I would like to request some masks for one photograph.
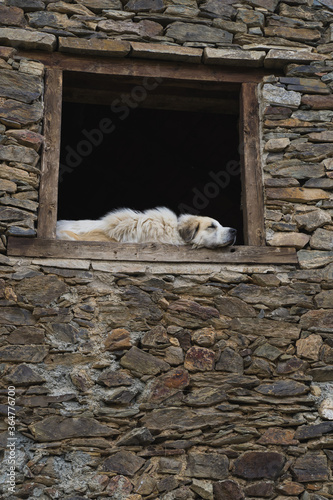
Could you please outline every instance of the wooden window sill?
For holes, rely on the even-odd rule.
[[[102,242],[92,242],[28,238],[10,237],[8,241],[8,255],[29,257],[50,258],[83,259],[117,261],[155,262],[222,263],[287,264],[297,264],[298,260],[295,248],[286,247],[240,246],[221,248],[213,250],[204,248],[196,249],[186,246],[181,247],[151,243],[147,244],[125,244]]]

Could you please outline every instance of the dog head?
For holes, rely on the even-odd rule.
[[[178,220],[178,231],[181,237],[186,243],[190,243],[197,248],[203,247],[212,248],[221,247],[234,244],[236,240],[237,231],[235,229],[228,227],[224,227],[217,221],[211,218],[192,215],[181,215]]]

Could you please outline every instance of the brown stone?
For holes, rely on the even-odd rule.
[[[279,0],[248,0],[248,3],[253,6],[255,7],[259,7],[265,9],[266,9],[271,12],[274,12],[279,2]]]
[[[153,21],[148,20],[144,20],[137,23],[130,21],[116,21],[110,19],[103,21],[98,22],[98,28],[102,31],[106,32],[113,35],[137,35],[143,38],[149,38],[162,35],[163,33],[163,29],[161,25]]]
[[[39,11],[37,12],[30,13],[26,16],[28,17],[29,25],[34,28],[41,29],[47,26],[51,28],[70,30],[83,28],[84,25],[81,22],[68,17],[67,15],[56,12],[46,11]]]
[[[21,145],[33,148],[37,153],[43,143],[43,139],[44,139],[42,135],[32,131],[28,130],[12,130],[8,130],[5,132],[6,136],[14,139]]]
[[[321,309],[317,310],[313,310],[309,311],[303,315],[300,320],[300,325],[302,329],[313,331],[333,331],[333,309]]]
[[[36,327],[22,326],[23,327],[16,328],[11,334],[6,337],[7,342],[11,344],[21,345],[28,344],[44,344],[45,340],[44,330]]]
[[[246,452],[235,461],[234,468],[234,474],[245,479],[277,479],[281,474],[285,462],[285,458],[282,454],[274,452]]]
[[[304,93],[317,94],[329,94],[329,90],[326,84],[320,80],[313,78],[304,78],[292,77],[289,76],[285,77],[280,78],[281,83],[287,85],[287,91],[296,91]],[[301,110],[298,114],[302,114]]]
[[[327,250],[332,251],[333,249],[333,231],[324,229],[323,228],[320,228],[316,229],[312,236],[310,240],[310,244],[311,248],[314,248],[320,250]]]
[[[45,379],[36,373],[28,365],[22,364],[12,369],[10,373],[6,375],[6,381],[15,386],[27,386],[45,383]]]
[[[330,95],[324,95],[326,96],[318,95],[303,95],[302,98],[302,104],[304,104],[308,106],[312,109],[319,110],[323,109],[324,110],[333,110],[333,96],[332,94]]]
[[[318,382],[329,382],[333,381],[333,370],[332,366],[327,366],[319,368],[313,368],[311,371],[310,369],[308,373],[312,378],[313,376],[313,381]]]
[[[306,359],[309,359],[314,361],[318,361],[321,348],[323,344],[322,336],[317,335],[313,334],[305,338],[302,338],[296,341],[297,351],[297,355]]]
[[[108,336],[104,343],[105,350],[112,351],[116,351],[126,349],[130,349],[132,346],[129,332],[125,329],[119,328],[112,331]]]
[[[303,372],[307,369],[308,365],[308,363],[294,356],[288,360],[287,361],[278,363],[276,370],[278,374],[289,374],[295,372]]]
[[[236,318],[241,317],[255,317],[257,314],[254,308],[245,302],[235,297],[218,297],[215,301],[215,305],[220,313],[225,316],[236,317]]]
[[[134,346],[121,358],[120,362],[121,366],[141,375],[156,375],[162,371],[166,371],[171,367],[167,363],[152,355],[145,352],[138,348]]]
[[[310,141],[315,142],[333,142],[333,131],[323,131],[325,132],[312,133],[308,134]]]
[[[55,276],[50,275],[48,276],[35,276],[21,281],[16,290],[18,294],[23,296],[28,302],[36,306],[46,306],[57,299],[68,291],[67,285],[61,280]]]
[[[256,391],[262,394],[271,396],[280,397],[284,397],[297,396],[302,395],[309,392],[309,387],[302,383],[289,379],[284,380],[277,380],[276,382],[268,383],[264,383],[255,388]]]
[[[187,466],[185,472],[185,476],[193,477],[198,478],[204,478],[218,480],[225,479],[228,475],[228,470],[229,462],[226,456],[221,454],[203,453],[189,453],[188,457]]]
[[[149,347],[147,348],[158,347],[163,348],[170,345],[170,341],[165,328],[161,325],[158,325],[145,333],[142,339],[141,343],[143,347]]]
[[[131,386],[134,381],[134,379],[129,376],[127,372],[118,370],[116,371],[110,370],[106,370],[98,378],[97,382],[104,385],[108,387]]]
[[[297,481],[302,482],[324,481],[328,480],[329,476],[329,470],[327,466],[327,460],[326,456],[315,453],[310,452],[296,459],[292,469]]]
[[[129,479],[122,475],[117,475],[113,477],[112,476],[104,492],[108,495],[109,498],[124,498],[129,499],[133,496],[129,494],[133,491],[133,485]]]
[[[206,348],[202,347],[192,346],[187,352],[185,358],[184,366],[187,370],[192,371],[209,371],[214,369],[215,361],[215,352]]]
[[[203,60],[205,64],[213,64],[226,66],[231,65],[241,65],[244,67],[258,67],[263,66],[264,59],[266,53],[263,51],[247,51],[236,48],[218,49],[208,47],[204,49],[204,56]]]
[[[292,187],[287,188],[272,188],[266,189],[266,194],[268,199],[283,200],[292,202],[305,203],[313,201],[317,201],[325,199],[329,199],[329,194],[321,189],[311,189]]]
[[[98,13],[105,9],[114,9],[121,10],[122,8],[122,4],[121,0],[77,0],[77,3],[84,6],[89,9],[93,11]]]
[[[240,298],[251,304],[256,304],[260,303],[269,306],[274,306],[278,307],[283,305],[304,304],[312,304],[311,298],[294,290],[290,287],[286,286],[281,286],[277,288],[267,288],[255,285],[247,284],[240,284],[234,288],[230,295]],[[235,318],[232,324],[237,323],[237,319]],[[241,317],[238,321],[243,321]],[[244,321],[246,321],[245,317]]]
[[[0,104],[0,122],[8,126],[13,127],[19,128],[22,126],[26,126],[41,120],[43,116],[43,109],[42,104],[38,102],[31,104],[26,104],[13,100],[7,100],[2,104]]]
[[[271,498],[274,492],[274,483],[268,482],[261,482],[259,483],[253,484],[245,488],[245,492],[248,497]]]
[[[16,192],[17,191],[17,187],[16,183],[9,180],[1,179],[0,180],[0,191],[4,191],[11,194]]]
[[[153,43],[149,43],[131,42],[132,51],[131,52],[131,57],[150,59],[188,62],[195,63],[201,63],[202,49],[198,49],[189,47],[175,46]]]
[[[18,346],[8,346],[0,347],[0,362],[36,363],[40,363],[44,360],[48,353],[49,349],[47,346],[36,345]]]
[[[118,433],[115,430],[108,426],[100,423],[96,420],[92,418],[80,417],[70,417],[68,418],[60,416],[49,416],[44,419],[28,426],[37,442],[46,442],[79,437],[113,436]]]
[[[235,481],[229,480],[214,482],[213,486],[214,496],[214,500],[244,500],[244,495],[240,486]]]
[[[141,401],[147,401],[155,403],[160,402],[182,391],[189,385],[190,381],[189,375],[187,371],[180,368],[175,369],[170,371],[166,374],[161,375],[161,376],[154,379],[145,390],[145,394],[141,397]]]
[[[222,389],[216,388],[211,388],[203,388],[194,390],[190,392],[186,395],[184,399],[184,403],[191,407],[193,406],[196,407],[211,406],[222,402],[227,399],[226,393]]]
[[[292,28],[284,26],[269,26],[264,29],[266,36],[271,37],[277,36],[282,38],[286,38],[294,41],[309,42],[314,42],[320,39],[321,35],[319,31],[315,29],[299,28],[292,27]]]
[[[180,299],[172,302],[169,306],[167,312],[167,317],[171,324],[189,328],[198,328],[208,326],[213,318],[219,318],[219,313],[216,308],[203,306],[194,301],[186,299]]]
[[[26,23],[23,10],[17,7],[7,7],[3,5],[0,5],[0,14],[1,24],[7,26],[12,26],[23,27],[27,24]]]
[[[315,298],[315,302],[318,308],[323,308],[328,309],[332,307],[333,301],[333,290],[325,290],[318,294],[317,294]]]
[[[283,321],[278,321],[266,319],[254,318],[235,318],[231,324],[231,329],[242,333],[250,335],[273,337],[281,337],[293,339],[298,339],[301,331],[299,327],[290,323]],[[259,299],[258,303],[262,302]]]
[[[87,16],[92,16],[93,18],[93,12],[88,9],[83,5],[69,4],[63,1],[56,1],[56,2],[48,4],[47,10],[61,13],[66,14],[73,14]],[[41,9],[36,9],[39,10],[43,10]]]
[[[128,451],[120,451],[105,460],[102,467],[102,472],[113,472],[127,476],[131,477],[142,467],[145,462],[145,460],[139,457],[133,453]]]
[[[220,412],[215,412],[210,409],[200,409],[192,410],[188,408],[181,407],[177,408],[173,407],[168,407],[161,409],[155,409],[142,418],[142,423],[153,433],[160,433],[165,430],[168,429],[178,430],[182,432],[199,429],[208,425],[213,428],[224,424],[228,419]]]
[[[0,307],[0,325],[25,325],[27,326],[34,325],[36,322],[30,312],[25,309],[18,307]]]
[[[277,486],[277,491],[287,496],[295,495],[296,496],[301,494],[304,490],[304,489],[303,485],[293,482],[287,482],[286,483],[282,483],[282,484]]]
[[[90,38],[90,39],[75,38],[59,37],[59,51],[62,52],[94,56],[117,57],[125,57],[130,51],[131,47],[129,42],[118,40]]]
[[[145,11],[154,12],[162,12],[164,9],[164,4],[163,0],[128,0],[128,1],[125,6],[125,10],[127,11],[140,12],[147,12]]]
[[[216,333],[214,329],[206,327],[207,328],[200,329],[194,332],[191,338],[194,343],[202,347],[210,347],[214,345],[216,340]]]
[[[295,44],[298,42],[291,42],[288,40],[280,39],[282,43],[280,44],[286,46],[286,49],[282,49],[278,48],[269,50],[269,51],[265,59],[265,68],[278,68],[285,67],[289,63],[309,63],[315,60],[325,60],[326,58],[324,55],[311,52],[309,49],[301,50],[294,50],[290,49],[290,44]],[[279,42],[276,38],[274,45],[275,45]],[[266,39],[267,43],[270,41]],[[269,39],[272,41],[275,39]]]
[[[268,428],[257,442],[257,443],[267,445],[281,445],[285,446],[294,445],[298,445],[298,440],[294,439],[295,431],[290,429],[274,428]]]

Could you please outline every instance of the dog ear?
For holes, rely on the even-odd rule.
[[[192,241],[197,233],[199,229],[200,224],[197,220],[190,218],[191,219],[186,219],[179,224],[178,229],[180,235],[184,241],[188,243]]]

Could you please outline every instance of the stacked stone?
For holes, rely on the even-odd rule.
[[[19,456],[17,498],[65,498],[174,499],[297,498],[316,500],[333,497],[331,472],[333,419],[332,266],[312,271],[298,270],[292,266],[227,266],[199,274],[119,273],[102,262],[79,261],[48,259],[9,258],[3,256],[1,270],[1,322],[2,343],[0,354],[3,387],[15,385],[17,394],[18,442]],[[4,425],[0,443],[6,447],[6,434]],[[0,470],[5,478],[6,461]]]
[[[333,49],[332,44],[333,6],[331,0],[315,0],[310,7],[307,0],[287,1],[281,3],[277,0],[230,0],[223,2],[216,0],[79,0],[75,3],[62,1],[22,0],[5,0],[0,7],[0,43],[20,48],[81,53],[124,57],[130,53],[134,57],[142,57],[199,62],[204,51],[204,62],[210,64],[238,64],[242,66],[262,66],[268,51],[268,57],[264,64],[269,67],[285,64],[286,59],[299,60],[301,55],[307,61],[329,57]],[[318,45],[321,49],[319,54],[312,52]]]
[[[268,78],[263,87],[263,97],[265,106],[263,123],[265,162],[264,168],[266,192],[266,219],[268,243],[273,246],[293,246],[300,249],[299,258],[302,267],[307,268],[316,267],[317,263],[329,262],[332,257],[333,245],[333,226],[332,222],[333,206],[333,143],[332,121],[333,117],[333,71],[333,63],[329,61],[312,63],[308,65],[289,64],[286,68],[286,77]]]
[[[40,157],[38,153],[42,144],[41,125],[43,114],[42,96],[43,92],[43,64],[15,57],[16,50],[8,47],[0,47],[0,194],[0,251],[4,253],[6,246],[6,239],[7,235],[28,236],[36,236],[35,225],[37,217],[39,180],[40,174]]]

